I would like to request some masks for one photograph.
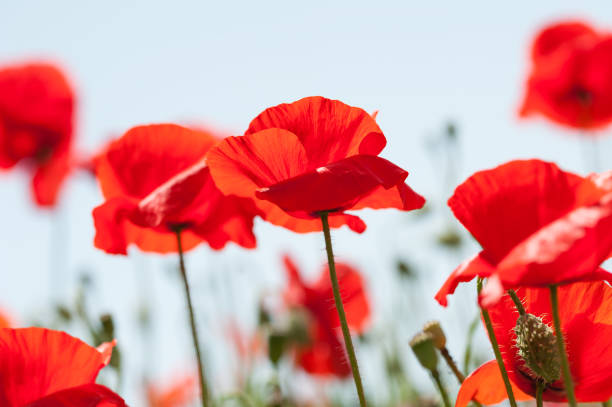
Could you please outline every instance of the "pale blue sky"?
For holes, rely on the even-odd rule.
[[[336,1],[185,2],[121,1],[3,1],[0,5],[0,64],[40,57],[58,61],[71,75],[79,95],[77,126],[78,149],[89,152],[136,124],[171,121],[208,124],[238,134],[265,107],[311,95],[324,95],[371,111],[379,110],[378,121],[389,141],[383,155],[410,171],[409,184],[435,203],[443,202],[436,172],[425,152],[425,136],[439,129],[448,118],[456,119],[461,133],[462,179],[474,171],[515,158],[537,157],[556,161],[566,168],[583,173],[587,168],[578,136],[540,120],[518,121],[515,114],[521,98],[529,40],[540,25],[568,16],[582,16],[597,26],[612,28],[612,6],[603,1],[484,2]],[[95,271],[100,290],[91,307],[119,313],[119,339],[128,349],[138,346],[131,315],[125,313],[137,304],[139,288],[134,269],[143,268],[161,320],[156,327],[155,354],[151,369],[161,377],[184,364],[191,356],[178,283],[164,270],[173,266],[175,258],[131,253],[130,258],[108,256],[92,248],[91,209],[102,201],[95,184],[83,174],[72,179],[64,192],[58,215],[41,212],[31,204],[25,175],[13,171],[0,177],[2,208],[0,212],[0,303],[24,319],[44,312],[48,297],[50,263],[65,267],[63,294],[73,293],[73,277],[84,267]],[[218,329],[220,317],[233,307],[244,322],[252,321],[251,307],[262,289],[274,289],[283,281],[278,254],[284,250],[294,252],[307,273],[315,272],[324,259],[321,235],[296,235],[260,222],[255,226],[261,247],[253,253],[234,248],[215,254],[203,246],[189,257],[203,329]],[[438,285],[463,256],[433,254],[431,246],[423,243],[422,234],[436,230],[441,222],[403,222],[405,217],[394,211],[363,212],[370,229],[361,236],[344,230],[335,234],[337,256],[364,267],[382,320],[391,307],[384,295],[390,278],[392,257],[400,253],[432,271],[421,291],[427,294],[426,302],[411,317],[415,327],[435,316],[460,330],[465,328],[452,312],[441,309],[430,299]],[[223,273],[232,273],[236,291],[221,304],[208,296],[210,280],[224,280]],[[49,242],[54,228],[68,229],[66,246]],[[599,142],[602,158],[610,154],[610,142]],[[214,354],[212,365],[221,371],[224,359]],[[366,371],[366,386],[374,387],[375,375]],[[127,398],[135,400],[132,383],[128,383]],[[128,363],[132,369],[140,359],[132,354]],[[458,350],[464,345],[462,337],[450,346]],[[66,249],[66,257],[51,252]]]

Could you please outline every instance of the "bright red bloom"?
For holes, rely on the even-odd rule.
[[[327,266],[324,267],[318,280],[312,285],[306,284],[302,279],[296,266],[289,257],[285,256],[284,261],[289,283],[285,295],[285,300],[288,306],[301,310],[305,310],[309,318],[310,343],[298,347],[296,353],[296,363],[309,373],[314,375],[346,377],[352,372],[347,359],[340,329],[340,321],[334,305],[333,293]],[[363,279],[357,270],[344,263],[336,263],[336,269],[349,328],[355,333],[359,334],[364,332],[368,324],[370,315],[370,307],[369,300],[365,291]]]
[[[459,283],[472,280],[475,276],[490,277],[483,293],[483,306],[498,301],[505,289],[521,286],[543,286],[581,281],[610,279],[612,275],[598,266],[612,253],[612,234],[606,232],[612,228],[612,198],[610,186],[611,174],[592,175],[585,178],[561,170],[554,164],[536,160],[509,162],[493,169],[477,172],[457,188],[448,203],[454,214],[482,246],[481,252],[457,268],[451,275],[435,296],[441,305],[447,305],[446,296],[453,293]]]
[[[51,65],[39,63],[13,66],[0,69],[0,168],[9,169],[20,163],[24,164],[33,172],[32,189],[35,201],[39,206],[50,207],[56,203],[59,189],[69,171],[73,128],[74,95],[69,83],[59,69]]]
[[[74,406],[93,407],[126,407],[124,401],[117,395],[105,387],[94,384],[99,371],[109,363],[114,343],[107,343],[96,349],[62,332],[39,328],[13,329],[5,328],[0,330],[0,404],[4,407],[70,407]]]
[[[609,351],[612,344],[612,289],[606,282],[587,282],[567,285],[559,287],[559,308],[562,330],[566,343],[571,372],[575,386],[575,394],[578,402],[594,402],[608,400],[612,395],[612,356]],[[514,330],[518,316],[512,301],[507,294],[499,303],[489,309],[490,315],[506,368],[514,387],[531,396],[535,396],[535,382],[531,373],[519,355]],[[506,398],[503,385],[495,360],[485,364],[466,379],[459,393],[456,406],[463,407],[474,397],[483,404],[496,404]],[[517,295],[522,299],[526,312],[542,318],[543,322],[552,328],[550,298],[550,294],[548,288],[528,288],[517,290]],[[566,401],[562,378],[548,385],[543,394],[544,401]]]
[[[521,116],[539,114],[559,124],[580,129],[590,129],[602,127],[612,122],[612,37],[610,33],[598,32],[588,25],[581,22],[569,21],[548,26],[537,35],[532,47],[531,58],[532,66],[527,85],[526,96],[521,109]]]
[[[106,202],[94,209],[93,214],[96,229],[95,246],[109,253],[126,255],[128,244],[134,244],[144,251],[164,253],[177,251],[176,228],[182,229],[183,250],[189,250],[205,240],[213,249],[222,249],[228,241],[232,241],[246,248],[254,248],[256,243],[252,230],[254,216],[258,212],[250,199],[224,196],[214,184],[204,158],[205,154],[219,140],[208,132],[192,130],[174,124],[160,124],[132,128],[120,138],[112,142],[96,160],[96,172]]]
[[[192,375],[184,375],[163,386],[155,385],[149,385],[147,388],[147,398],[149,407],[184,407],[192,404],[196,397],[197,384],[196,377]]]
[[[354,231],[363,232],[366,226],[360,218],[345,213],[345,211],[366,208],[393,208],[408,210],[421,208],[426,201],[403,182],[409,173],[378,156],[386,144],[386,139],[373,118],[360,108],[352,107],[341,102],[320,97],[308,97],[289,104],[283,104],[267,109],[253,120],[243,137],[229,137],[211,150],[207,157],[215,183],[226,194],[255,198],[257,206],[263,211],[265,220],[301,233],[322,230],[319,212],[329,211],[330,227],[339,227],[346,224]]]

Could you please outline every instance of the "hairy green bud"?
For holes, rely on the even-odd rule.
[[[527,369],[527,373],[534,379],[541,380],[545,383],[551,383],[560,379],[561,375],[561,361],[557,350],[555,335],[551,327],[544,323],[542,319],[532,314],[525,314],[518,318],[514,331],[516,335],[516,347],[519,355]]]

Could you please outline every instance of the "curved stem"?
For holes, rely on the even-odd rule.
[[[513,301],[514,302],[518,312],[522,316],[526,314],[526,312],[520,299],[514,290],[510,289],[506,291],[510,296]]]
[[[577,405],[574,390],[574,386],[569,366],[561,325],[559,313],[558,294],[557,285],[550,285],[550,294],[552,313],[555,331],[557,346],[561,362],[564,383],[569,405],[571,407],[576,407]]]
[[[446,391],[439,376],[439,374],[437,370],[435,370],[431,372],[433,380],[434,380],[441,396],[443,403],[445,407],[451,407],[451,404]]]
[[[489,314],[486,309],[481,307],[482,316],[488,333],[499,369],[503,380],[508,397],[509,402],[512,407],[517,407],[517,405],[507,372],[495,334]],[[478,292],[480,293],[482,286],[482,280],[478,279]]]
[[[175,232],[177,239],[180,269],[182,280],[184,284],[184,288],[187,304],[194,347],[196,355],[198,368],[201,391],[201,399],[203,407],[207,407],[209,399],[208,389],[205,376],[196,323],[193,305],[191,297],[188,279],[185,266],[181,235],[181,230],[177,229]]]
[[[545,386],[543,382],[539,381],[536,384],[536,407],[543,407],[543,391]]]
[[[440,350],[440,352],[449,367],[457,379],[460,385],[465,381],[465,377],[458,367],[456,363],[450,354],[450,353],[446,347],[445,347]],[[474,400],[473,399],[472,403],[479,407],[481,407],[480,403]]]
[[[340,292],[336,272],[329,225],[327,212],[320,213],[324,235],[328,260],[329,272],[334,298],[336,308],[338,313],[351,368],[361,407],[367,406],[361,378],[354,349],[348,326]]]
[[[464,376],[457,366],[454,360],[446,347],[445,347],[440,350],[440,352],[444,359],[447,364],[457,379],[460,385],[465,380]]]
[[[602,402],[602,407],[612,407],[612,403],[611,400],[606,401]]]

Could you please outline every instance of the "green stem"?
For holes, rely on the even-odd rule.
[[[194,347],[196,355],[198,368],[201,391],[201,399],[203,407],[207,407],[209,403],[209,396],[203,364],[198,335],[193,305],[185,266],[181,235],[181,230],[176,228],[175,232],[177,239],[180,269],[182,280],[184,284],[184,288],[187,304]]]
[[[555,331],[557,346],[561,362],[563,376],[566,394],[568,399],[568,403],[570,407],[576,407],[577,404],[574,392],[574,386],[569,366],[561,325],[559,313],[558,294],[557,285],[550,285],[550,294],[552,313]]]
[[[609,400],[607,401],[602,402],[602,407],[612,407],[612,402]]]
[[[338,313],[351,368],[361,407],[366,407],[366,402],[362,382],[354,349],[348,326],[340,292],[338,281],[335,268],[335,264],[327,212],[320,213],[324,235],[328,260],[329,272],[334,298],[336,308]]]
[[[483,318],[492,346],[495,356],[506,390],[511,407],[517,407],[517,405],[513,392],[505,365],[504,365],[500,349],[499,347],[488,311],[484,308],[481,308]],[[478,281],[478,292],[480,293],[482,286],[482,281],[480,278]]]
[[[536,384],[536,407],[543,407],[543,391],[545,386],[543,382],[539,381]]]
[[[507,292],[510,296],[513,301],[514,302],[518,312],[522,316],[526,314],[526,312],[520,299],[514,290],[510,289]]]
[[[443,403],[445,407],[451,407],[451,404],[446,391],[439,376],[439,374],[437,370],[431,371],[432,377],[437,386],[441,396]]]

